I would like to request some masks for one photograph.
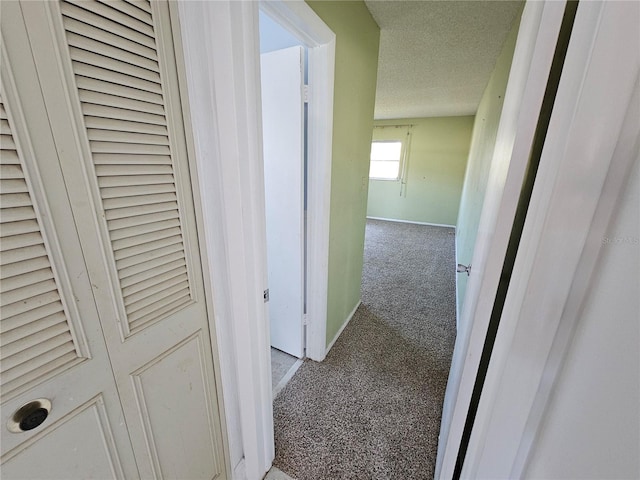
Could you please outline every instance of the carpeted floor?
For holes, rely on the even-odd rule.
[[[275,466],[298,480],[385,479],[404,480],[433,478],[442,407],[455,336],[455,262],[453,229],[370,220],[367,224],[361,305],[323,363],[305,361],[274,402],[276,449]]]

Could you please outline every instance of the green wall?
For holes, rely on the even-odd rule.
[[[457,224],[456,241],[457,262],[466,265],[471,264],[478,230],[479,222],[488,181],[489,172],[492,162],[497,133],[509,74],[519,27],[519,18],[514,24],[510,33],[506,40],[491,77],[481,100],[475,119],[467,167],[462,194]],[[462,311],[468,276],[458,273],[457,280],[457,301],[458,315]]]
[[[433,118],[382,120],[374,122],[375,126],[412,124],[406,170],[405,185],[400,196],[401,181],[369,180],[367,216],[439,224],[452,225],[456,224],[474,120],[473,116],[462,117],[437,117]],[[406,132],[406,129],[374,128],[373,139],[388,139],[390,131]]]
[[[369,160],[377,75],[379,29],[363,1],[308,1],[309,5],[336,34],[336,48],[332,166],[331,187],[327,337],[327,345],[331,342],[360,298],[367,196]]]

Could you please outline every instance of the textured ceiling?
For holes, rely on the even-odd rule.
[[[524,3],[518,1],[463,1],[455,0],[437,1],[367,0],[366,5],[381,29],[375,115],[376,119],[471,115],[475,113],[505,39]]]

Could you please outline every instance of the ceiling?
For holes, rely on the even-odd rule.
[[[469,115],[475,114],[480,100],[505,40],[523,5],[523,1],[492,1],[480,0],[470,1],[448,0],[443,1],[423,0],[414,1],[396,0],[365,0],[366,5],[380,28],[380,45],[375,112],[375,119],[406,118]]]

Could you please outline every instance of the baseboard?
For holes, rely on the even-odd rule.
[[[456,229],[455,225],[444,224],[440,224],[425,222],[412,221],[400,219],[394,219],[388,218],[376,217],[366,216],[367,219],[384,221],[400,223],[423,225],[440,227],[444,227]]]
[[[361,300],[359,300],[354,308],[348,316],[346,320],[326,349],[326,353],[327,355],[341,334],[353,317],[357,309],[361,304]]]
[[[272,394],[273,399],[275,399],[279,392],[280,392],[293,376],[301,365],[303,364],[303,360],[298,359],[273,389]]]

